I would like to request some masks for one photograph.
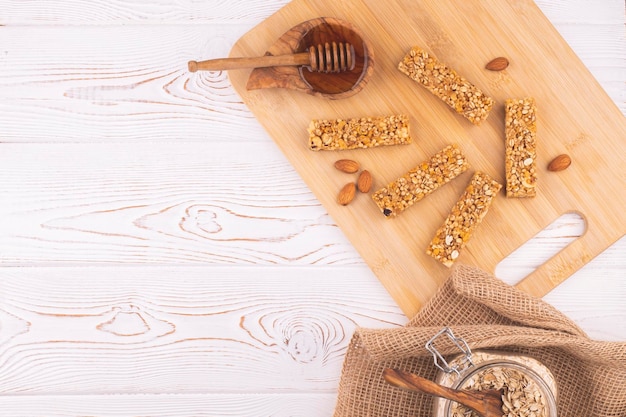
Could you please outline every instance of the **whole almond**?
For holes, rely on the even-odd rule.
[[[343,187],[339,193],[337,201],[341,205],[347,205],[354,199],[356,192],[356,186],[354,182],[350,182]]]
[[[485,67],[487,70],[494,71],[501,71],[505,69],[509,66],[509,62],[507,58],[503,57],[497,57],[492,60],[488,63],[487,63]]]
[[[357,180],[357,188],[360,192],[364,193],[368,193],[372,185],[372,176],[370,172],[366,170],[363,170],[359,175],[358,179]]]
[[[347,159],[340,159],[342,160],[337,160],[334,165],[336,169],[337,169],[343,172],[350,173],[356,173],[359,169],[360,168],[359,163],[353,160]]]
[[[570,166],[572,161],[571,160],[570,156],[566,154],[561,154],[553,159],[549,164],[548,166],[548,170],[551,171],[556,172],[564,170]]]

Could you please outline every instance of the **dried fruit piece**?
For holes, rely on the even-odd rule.
[[[360,166],[359,163],[353,160],[347,159],[341,159],[336,161],[334,165],[336,169],[346,173],[355,173],[359,170]]]
[[[338,196],[338,200],[337,200],[340,205],[347,205],[354,199],[356,192],[356,186],[354,182],[350,182],[345,185],[341,190]]]
[[[548,170],[551,171],[556,172],[564,170],[570,166],[572,161],[571,160],[570,156],[566,154],[561,154],[553,159],[549,164],[548,166]]]
[[[492,60],[488,63],[487,63],[485,67],[487,70],[494,71],[501,71],[505,69],[509,66],[509,62],[507,58],[505,57],[497,57]]]
[[[372,176],[370,172],[366,170],[363,170],[360,174],[357,180],[357,188],[360,192],[364,193],[368,193],[372,185]]]

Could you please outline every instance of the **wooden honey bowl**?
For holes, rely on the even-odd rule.
[[[352,68],[346,71],[328,73],[311,71],[305,66],[278,66],[262,68],[256,68],[251,72],[246,86],[248,90],[271,88],[286,88],[329,99],[340,99],[349,97],[361,91],[366,85],[374,70],[374,55],[371,47],[356,28],[350,23],[333,18],[321,17],[300,23],[282,35],[267,51],[265,55],[276,55],[295,54],[305,52],[312,45],[322,45],[326,43],[341,42],[352,45],[354,52],[354,64]]]

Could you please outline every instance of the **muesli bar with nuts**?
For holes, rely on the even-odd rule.
[[[432,156],[429,160],[423,162],[399,178],[374,193],[371,197],[386,217],[394,217],[412,205],[468,169],[469,163],[459,147],[453,144],[446,147]]]
[[[536,162],[536,106],[533,98],[525,98],[521,99],[508,99],[505,103],[505,163],[506,197],[534,197],[536,193],[536,183],[537,179]]]
[[[462,249],[470,239],[475,230],[482,221],[499,190],[503,186],[483,172],[476,172],[463,193],[451,210],[443,224],[437,231],[427,248],[426,253],[450,268],[458,257]]]
[[[345,119],[312,120],[308,128],[309,136],[309,148],[314,151],[327,150],[341,150],[365,148],[370,148],[379,146],[407,144],[412,142],[409,127],[409,117],[405,115],[393,115],[389,116],[369,117]]]
[[[442,100],[458,113],[467,118],[471,123],[478,125],[487,118],[494,103],[493,99],[485,94],[475,86],[455,71],[421,48],[414,45],[398,65],[399,70],[423,86],[433,94]]]

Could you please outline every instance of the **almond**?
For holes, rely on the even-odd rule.
[[[366,170],[363,170],[359,175],[358,179],[357,180],[357,188],[360,192],[364,193],[368,193],[372,185],[372,176],[370,172]]]
[[[571,160],[570,156],[566,154],[561,154],[553,159],[549,164],[548,166],[548,170],[551,171],[556,172],[564,170],[570,166],[572,161]]]
[[[341,205],[347,205],[354,199],[356,192],[356,186],[354,182],[352,182],[345,185],[341,190],[338,196],[337,202]]]
[[[505,69],[509,66],[509,62],[507,58],[503,57],[497,57],[492,60],[488,63],[487,63],[485,67],[487,70],[494,71],[501,71]]]
[[[348,159],[340,159],[342,160],[337,160],[334,165],[336,169],[346,173],[356,173],[359,169],[360,167],[358,162]]]

